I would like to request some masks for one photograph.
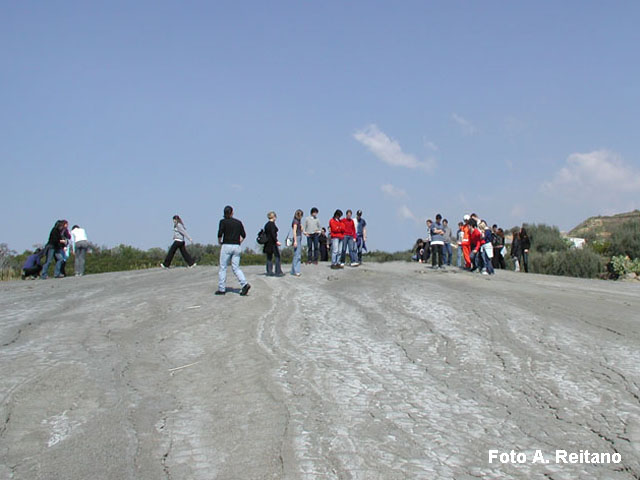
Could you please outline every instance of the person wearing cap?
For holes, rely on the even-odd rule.
[[[356,214],[356,234],[357,262],[362,264],[362,254],[363,250],[367,250],[366,246],[367,232],[367,228],[366,230],[367,223],[363,217],[362,219],[362,210],[358,210]]]

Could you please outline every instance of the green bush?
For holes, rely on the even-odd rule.
[[[545,224],[524,225],[531,241],[531,251],[542,253],[549,252],[570,250],[570,243],[562,237],[558,228],[554,226],[549,226]]]
[[[633,273],[640,274],[640,258],[636,258],[635,260],[630,259],[630,257],[620,255],[612,257],[611,262],[611,269],[617,278],[625,275],[629,273]]]
[[[553,275],[587,278],[597,278],[604,270],[604,265],[603,258],[599,255],[592,251],[587,249],[570,249],[565,251],[540,253],[532,252],[529,259],[530,272]]]
[[[608,254],[612,256],[628,256],[631,258],[640,258],[640,220],[632,220],[625,222],[613,230],[609,242]]]

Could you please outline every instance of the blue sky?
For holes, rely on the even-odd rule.
[[[336,208],[362,210],[369,224],[369,248],[389,250],[407,249],[424,231],[424,220],[440,212],[453,223],[473,210],[492,223],[510,227],[525,222],[544,222],[568,230],[588,216],[640,209],[639,88],[640,3],[636,2],[492,2],[423,1],[123,2],[24,2],[0,4],[0,159],[3,179],[2,210],[8,219],[0,240],[19,252],[45,240],[56,218],[65,218],[86,228],[91,240],[100,245],[168,246],[171,240],[171,216],[178,212],[196,241],[213,244],[224,205],[231,204],[248,231],[250,247],[269,210],[277,211],[281,230],[286,230],[294,211],[318,206],[324,224]]]

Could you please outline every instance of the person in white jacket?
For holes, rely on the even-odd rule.
[[[173,242],[164,261],[159,265],[163,268],[169,268],[176,251],[179,249],[184,260],[187,264],[189,268],[195,267],[196,264],[191,257],[185,247],[186,239],[193,243],[192,239],[188,234],[182,220],[178,215],[173,215]]]
[[[77,225],[73,225],[71,232],[71,250],[75,257],[74,266],[75,272],[75,276],[80,276],[84,275],[86,254],[88,250],[89,246],[88,238],[85,230]]]

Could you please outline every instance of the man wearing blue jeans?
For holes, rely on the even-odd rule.
[[[319,237],[321,232],[321,227],[320,222],[317,217],[318,211],[317,207],[313,207],[310,212],[310,216],[305,219],[303,227],[303,232],[307,239],[308,250],[307,251],[307,264],[318,264]]]
[[[242,288],[240,294],[242,296],[246,296],[251,287],[240,268],[241,244],[246,235],[242,222],[233,217],[233,208],[227,205],[224,209],[224,218],[219,222],[218,241],[221,246],[220,251],[218,289],[214,294],[223,296],[226,292],[226,273],[229,263],[231,263],[232,269]]]

